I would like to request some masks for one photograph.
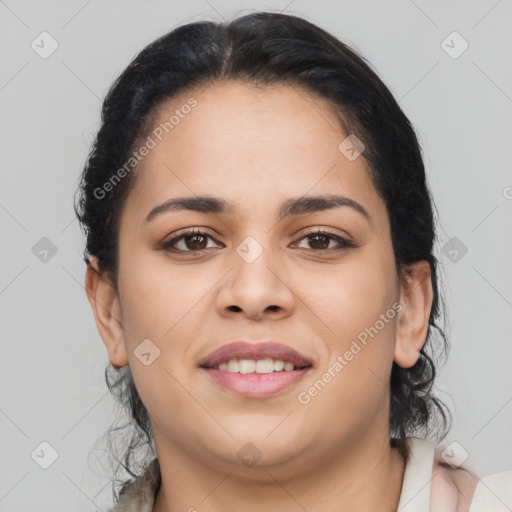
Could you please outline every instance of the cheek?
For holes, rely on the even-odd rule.
[[[131,338],[152,337],[165,344],[175,328],[179,329],[182,323],[186,323],[189,317],[193,317],[195,312],[194,307],[205,292],[205,279],[198,275],[197,271],[185,265],[171,265],[160,252],[152,251],[134,251],[120,263],[119,274],[119,284],[122,297],[123,316]]]
[[[394,294],[394,282],[392,274],[386,266],[382,263],[355,255],[353,259],[338,267],[331,267],[328,273],[302,272],[300,278],[295,285],[296,290],[302,290],[301,298],[310,309],[311,320],[317,322],[322,321],[319,325],[323,332],[327,333],[325,340],[339,345],[341,350],[348,340],[353,338],[374,324],[392,306]],[[389,323],[386,323],[385,332],[389,331]]]
[[[315,376],[307,382],[307,386],[313,385],[316,389],[311,391],[323,397],[317,402],[329,407],[335,407],[341,404],[356,410],[361,397],[365,397],[365,403],[369,408],[366,413],[370,412],[373,407],[378,407],[379,402],[388,391],[386,385],[392,365],[397,314],[393,307],[394,299],[395,282],[393,273],[389,271],[388,263],[365,257],[338,269],[326,277],[319,280],[317,275],[304,282],[312,292],[308,296],[307,306],[315,313],[311,319],[317,323],[317,318],[321,318],[323,329],[320,335],[327,348],[327,354]],[[314,282],[317,286],[310,286]]]
[[[187,424],[197,422],[200,411],[194,408],[190,409],[190,397],[182,386],[186,382],[186,388],[190,388],[189,369],[191,339],[197,332],[198,316],[205,316],[197,301],[204,293],[202,282],[197,278],[192,280],[187,274],[184,267],[173,269],[149,258],[144,261],[140,258],[133,257],[124,261],[119,270],[119,281],[123,313],[126,328],[125,337],[132,376],[141,399],[153,421],[160,425],[165,424],[168,435],[178,435],[182,424],[176,421],[176,410],[182,411],[180,415]],[[144,363],[143,352],[149,354],[149,365]],[[144,352],[139,347],[146,346]],[[179,441],[185,442],[186,438]]]

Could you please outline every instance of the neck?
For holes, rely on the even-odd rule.
[[[397,511],[405,467],[404,460],[397,449],[390,447],[389,436],[370,441],[366,439],[331,452],[331,457],[310,465],[305,459],[298,464],[294,462],[295,473],[293,477],[286,477],[287,471],[275,466],[255,466],[250,469],[255,472],[240,471],[235,467],[230,471],[216,470],[191,457],[179,449],[158,450],[162,481],[152,512],[197,511],[206,509],[214,511],[233,512],[241,510],[249,512],[265,512],[269,510],[292,511],[306,510],[310,512],[340,512],[362,510]],[[304,471],[297,474],[296,467],[303,467]]]

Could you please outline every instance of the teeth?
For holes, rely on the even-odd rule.
[[[287,362],[285,363],[284,364],[284,370],[287,371],[291,371],[295,368],[294,367],[293,363]]]
[[[274,371],[274,366],[273,359],[269,358],[265,359],[259,360],[257,360],[255,364],[255,369],[256,373],[270,373]]]
[[[279,371],[283,370],[284,366],[284,361],[282,360],[274,360],[274,371]]]
[[[239,369],[239,373],[246,374],[250,373],[254,373],[256,365],[256,362],[253,360],[248,360],[240,359],[238,363]]]
[[[252,373],[265,374],[282,371],[293,371],[295,367],[293,363],[270,358],[267,358],[259,360],[237,359],[232,359],[227,362],[218,363],[217,369],[234,373],[250,374]]]
[[[239,365],[238,360],[230,360],[227,365],[227,371],[232,372],[238,373],[239,371]]]

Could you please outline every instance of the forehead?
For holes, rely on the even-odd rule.
[[[369,209],[383,207],[370,179],[365,158],[360,157],[351,162],[340,150],[339,146],[347,136],[328,102],[313,96],[301,87],[282,85],[260,87],[236,82],[223,82],[181,94],[165,102],[158,110],[148,136],[153,140],[154,146],[138,165],[136,185],[138,200],[147,209],[172,197],[209,194],[225,197],[228,201],[244,205],[249,209],[261,204],[262,196],[267,207],[285,198],[318,193],[341,193],[367,205]]]

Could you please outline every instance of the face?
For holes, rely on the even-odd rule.
[[[389,377],[394,356],[402,288],[395,270],[389,222],[385,204],[372,185],[364,158],[349,159],[339,147],[346,137],[327,104],[298,88],[272,86],[261,89],[229,81],[171,99],[160,109],[155,128],[166,122],[177,108],[181,114],[171,129],[149,133],[156,143],[138,165],[136,182],[122,210],[119,232],[119,294],[114,301],[124,328],[106,342],[112,362],[130,365],[135,384],[151,418],[157,449],[162,453],[185,453],[227,470],[243,470],[242,455],[262,456],[259,463],[297,472],[301,462],[311,467],[376,433],[389,436]],[[255,376],[207,369],[200,366],[214,350],[234,341],[259,342],[272,340],[300,353],[309,365],[294,377],[265,375],[257,383]],[[149,214],[157,207],[175,198],[215,197],[229,206],[225,210],[205,211],[163,207]],[[323,205],[306,198],[331,195],[347,197],[353,204]],[[192,98],[197,102],[193,108],[181,108]],[[285,212],[280,206],[301,199]]]

